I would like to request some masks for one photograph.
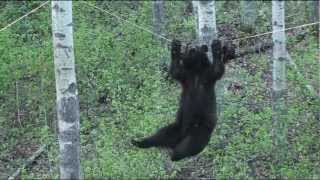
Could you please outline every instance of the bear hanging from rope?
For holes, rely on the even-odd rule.
[[[170,156],[172,161],[177,161],[187,157],[193,156],[199,154],[206,146],[209,142],[212,133],[216,125],[217,120],[215,92],[214,90],[215,84],[222,76],[225,70],[224,64],[234,57],[234,49],[229,46],[223,46],[220,40],[214,40],[211,45],[213,61],[211,64],[207,56],[208,48],[206,45],[191,47],[187,46],[182,53],[181,42],[174,39],[171,46],[171,58],[172,60],[169,72],[171,77],[176,80],[181,84],[182,88],[180,103],[175,122],[164,127],[159,130],[154,135],[138,140],[132,140],[132,144],[140,148],[146,148],[155,147],[168,148],[170,151]]]

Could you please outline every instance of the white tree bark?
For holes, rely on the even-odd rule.
[[[158,34],[165,35],[165,18],[164,5],[164,1],[162,0],[157,0],[153,1],[153,21],[154,31]]]
[[[217,33],[216,18],[215,1],[213,0],[209,0],[211,1],[194,1],[193,4],[198,6],[197,11],[198,16],[197,18],[198,24],[197,22],[198,31],[197,29],[198,37],[198,43],[202,45],[202,44],[206,44],[207,45],[209,49],[208,56],[210,61],[213,62],[212,55],[211,47],[211,43],[213,39],[217,39],[218,37]],[[222,80],[218,81],[216,85],[217,113],[219,115],[221,114],[223,107],[222,109],[224,90],[224,83]]]
[[[272,73],[273,81],[272,87],[273,93],[273,109],[274,113],[273,120],[274,125],[273,132],[276,151],[277,158],[281,163],[285,157],[287,143],[286,142],[285,113],[286,115],[285,96],[287,87],[286,78],[286,67],[287,59],[286,42],[285,33],[284,28],[285,30],[284,11],[285,13],[284,6],[284,1],[280,0],[272,0],[272,23],[273,31],[277,31],[272,34],[273,44],[274,42],[273,51],[273,75]]]
[[[279,0],[276,0],[272,1],[272,19],[273,31],[277,31],[276,32],[272,34],[273,42],[274,43],[273,50],[273,55],[274,59],[273,66],[273,90],[277,92],[281,91],[285,91],[286,87],[286,71],[285,67],[286,61],[286,42],[285,33],[284,28],[285,30],[284,13],[284,1]]]
[[[193,11],[193,15],[195,18],[195,25],[196,29],[195,27],[196,32],[195,30],[196,34],[197,39],[199,35],[198,28],[199,30],[198,17],[198,5],[199,1],[192,1]]]
[[[310,16],[310,21],[313,22],[317,22],[318,19],[319,21],[319,0],[311,0],[313,1],[309,1],[307,10],[311,11],[307,14]]]
[[[319,22],[320,18],[319,20],[320,16],[320,0],[314,0],[316,1],[315,4],[316,20],[317,21]],[[319,28],[319,25],[318,26]]]
[[[165,36],[166,32],[165,31],[166,24],[165,15],[165,8],[164,10],[165,1],[161,0],[157,0],[153,1],[153,26],[154,32],[163,36]],[[169,67],[168,54],[165,54],[161,57],[160,62],[160,68],[161,70],[164,66],[165,68],[165,69]],[[163,46],[166,42],[165,40],[161,38],[160,41]]]
[[[315,0],[314,6],[315,12],[315,22],[319,22],[320,20],[320,0]],[[320,30],[320,26],[318,23],[316,26],[316,29]],[[320,38],[319,36],[318,38]]]
[[[58,132],[60,155],[60,179],[80,179],[80,136],[79,132],[80,128],[79,118],[79,103],[77,91],[75,69],[73,42],[73,32],[72,9],[72,1],[52,1],[52,22],[53,40],[54,54],[55,74],[56,82],[57,104],[57,113],[59,134]]]
[[[255,28],[255,23],[257,15],[256,3],[258,2],[251,0],[240,1],[241,5],[241,28],[246,32],[250,33],[254,32]]]
[[[318,82],[320,82],[320,24],[316,25],[318,26],[318,68],[319,66],[318,71]],[[316,5],[317,9],[317,21],[320,22],[320,0],[315,0],[317,1]],[[318,97],[320,97],[320,83],[318,83]],[[320,110],[319,108],[318,115],[318,119],[320,123]]]
[[[207,44],[210,49],[209,53],[208,54],[210,60],[212,63],[212,57],[210,45],[212,41],[212,40],[217,38],[216,16],[215,9],[215,1],[213,0],[209,0],[211,1],[202,1],[194,2],[198,4],[198,39],[200,44]]]

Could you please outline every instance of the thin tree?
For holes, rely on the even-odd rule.
[[[211,43],[213,39],[217,39],[218,37],[217,33],[216,18],[215,1],[213,0],[209,0],[211,1],[195,1],[194,0],[193,5],[198,5],[197,12],[198,17],[196,18],[197,22],[196,24],[198,29],[197,31],[198,35],[198,43],[202,44],[206,44],[209,48],[210,49],[208,53],[209,60],[212,62],[213,61],[211,52],[211,48],[210,43]],[[217,115],[221,114],[223,101],[224,89],[223,81],[219,80],[221,81],[218,81],[216,86],[217,104]]]
[[[73,43],[73,32],[72,9],[72,1],[52,1],[52,25],[53,37],[54,57],[57,101],[57,112],[59,133],[58,133],[60,152],[60,179],[80,179],[80,136],[79,131],[80,127],[79,118],[79,102],[77,92],[75,69]]]
[[[314,20],[314,22],[319,22],[320,20],[320,0],[314,0],[313,2],[314,10],[314,14],[316,14],[312,17],[316,18]],[[318,28],[319,29],[320,29],[320,25],[318,23],[316,26],[316,32]]]
[[[165,1],[161,0],[156,0],[154,1],[153,2],[153,26],[154,32],[163,36],[165,36],[166,32],[165,31],[165,27],[166,23],[165,18],[165,11],[164,7]],[[167,69],[169,65],[168,56],[168,54],[164,54],[160,60],[160,63],[161,69],[163,68]],[[164,39],[160,39],[161,44],[163,45],[167,42],[164,41]]]
[[[286,73],[287,55],[286,46],[285,27],[284,12],[285,14],[284,4],[285,2],[281,0],[273,0],[272,3],[272,25],[273,31],[272,37],[274,46],[273,47],[273,75],[272,73],[273,81],[272,87],[273,97],[273,110],[274,114],[273,119],[273,133],[276,153],[276,157],[279,162],[283,162],[285,158],[286,149],[287,145],[286,138],[286,130],[285,126],[286,110],[285,98],[287,86],[286,79]]]
[[[318,10],[319,8],[319,0],[311,0],[313,1],[309,1],[307,10],[311,11],[310,12],[309,14],[310,16],[310,21],[312,22],[316,22],[319,18]]]
[[[154,32],[156,32],[156,33],[164,36],[165,34],[165,18],[164,5],[165,1],[161,0],[157,0],[153,1],[153,22]]]
[[[317,25],[318,32],[319,33],[315,35],[318,36],[318,55],[317,53],[318,57],[317,56],[318,63],[318,77],[317,75],[318,79],[318,82],[320,82],[320,24]],[[317,22],[320,22],[320,0],[316,0],[316,6]],[[318,83],[318,96],[320,99],[320,83]],[[320,124],[320,108],[318,112],[318,118]],[[316,31],[317,33],[317,30]]]
[[[199,34],[198,31],[199,27],[198,22],[198,2],[200,1],[192,1],[193,16],[195,17],[195,30],[197,38],[198,38]]]
[[[245,0],[240,2],[241,4],[241,17],[240,21],[241,25],[241,29],[245,31],[246,32],[251,33],[255,31],[255,23],[257,15],[257,11],[256,4],[258,2],[251,0]]]
[[[216,16],[215,9],[215,1],[211,0],[212,1],[201,1],[195,2],[193,3],[198,5],[198,16],[197,21],[198,19],[198,39],[200,44],[206,44],[209,48],[212,41],[212,40],[217,38]],[[212,56],[210,52],[209,55],[210,61],[212,61]]]

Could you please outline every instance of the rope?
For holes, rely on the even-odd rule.
[[[169,42],[172,42],[172,40],[165,37],[150,30],[140,26],[127,20],[122,18],[119,16],[104,9],[100,8],[85,1],[81,1],[81,3],[83,3],[93,8],[97,9],[110,15],[118,19],[119,20],[131,25],[135,27],[151,34],[165,40]],[[234,39],[228,40],[231,41],[238,41],[242,40],[249,39],[266,35],[279,32],[295,29],[303,27],[311,26],[313,25],[320,24],[320,22],[312,22],[314,23],[310,23],[297,26],[283,29],[284,30],[272,31],[245,37]],[[24,18],[35,12],[50,2],[51,1],[46,1],[37,7],[31,10],[31,11],[20,17],[4,27],[0,29],[0,33],[1,32],[5,30],[18,22]]]
[[[153,35],[165,40],[169,42],[173,41],[172,40],[167,38],[166,37],[156,33],[150,30],[140,26],[136,24],[122,18],[121,17],[106,10],[93,5],[85,1],[81,1],[81,3],[83,3],[93,8],[97,9],[110,15],[116,18],[121,21],[125,21],[124,22],[133,26],[137,28],[147,32]]]
[[[29,12],[15,20],[9,24],[4,27],[0,29],[0,33],[1,32],[5,30],[21,20],[26,17],[35,12],[42,7],[49,3],[51,1],[47,1],[43,3],[39,6],[33,9]]]
[[[134,26],[135,27],[142,30],[154,35],[169,42],[172,42],[172,40],[165,37],[150,30],[140,26],[136,24],[122,18],[117,15],[112,13],[108,11],[91,4],[85,1],[80,1],[83,3],[93,8],[97,9],[106,13],[118,19],[119,20]],[[295,29],[303,27],[311,26],[313,25],[320,24],[320,22],[312,22],[314,23],[310,23],[297,26],[288,28],[281,30],[275,31],[271,31],[263,33],[250,36],[242,37],[243,38],[231,39],[227,41],[237,41],[242,40],[249,39],[266,35],[279,32]]]
[[[247,39],[249,39],[262,36],[274,33],[281,32],[285,31],[299,28],[304,27],[310,26],[318,24],[320,24],[320,22],[312,22],[314,23],[310,23],[297,26],[283,29],[282,30],[274,31],[267,32],[263,33],[250,36],[248,36],[240,38],[229,40],[230,41],[237,41]]]

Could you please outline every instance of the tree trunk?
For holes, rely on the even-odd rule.
[[[311,22],[317,22],[318,19],[319,21],[319,0],[314,0],[309,2],[309,6],[311,10],[310,17]]]
[[[193,13],[194,18],[195,16],[195,28],[196,26],[195,30],[196,34],[196,38],[198,38],[199,33],[198,31],[199,27],[198,20],[198,5],[199,1],[192,1]],[[198,39],[197,40],[198,42]]]
[[[161,0],[157,0],[153,1],[153,26],[154,32],[163,36],[165,36],[166,32],[165,31],[166,24],[165,23],[165,12],[164,5],[165,1]],[[168,69],[169,66],[168,55],[169,54],[165,54],[161,57],[160,62],[160,70],[164,69]],[[161,38],[160,41],[162,45],[163,45],[168,42]],[[156,38],[158,38],[157,36]]]
[[[218,38],[216,24],[215,1],[213,0],[209,1],[198,1],[193,3],[198,5],[197,11],[198,13],[198,19],[197,17],[198,23],[197,22],[198,28],[198,43],[202,45],[202,44],[206,44],[207,45],[209,49],[208,56],[210,61],[213,62],[212,56],[211,45],[212,40]],[[223,100],[224,88],[223,84],[224,84],[222,80],[221,80],[216,83],[217,114],[219,115],[221,114],[223,107],[222,109]]]
[[[165,22],[164,5],[164,1],[162,0],[156,0],[154,1],[153,2],[153,24],[155,33],[160,34],[164,36],[165,34]]]
[[[320,19],[319,20],[320,16],[320,1],[319,0],[315,0],[315,6],[316,20],[319,21]]]
[[[198,6],[198,36],[199,44],[207,44],[210,49],[209,53],[208,54],[210,60],[212,63],[212,57],[210,43],[211,45],[212,40],[217,38],[216,16],[215,11],[215,1],[211,0],[212,1],[199,1],[197,2]]]
[[[314,3],[315,18],[314,22],[319,22],[320,20],[320,0],[315,0]],[[320,25],[318,23],[316,26],[316,32],[320,29]],[[318,38],[320,38],[319,36]]]
[[[255,23],[257,15],[256,2],[257,1],[251,0],[240,1],[241,5],[241,25],[241,29],[246,32],[251,33],[253,33],[255,30]]]
[[[80,179],[80,136],[79,131],[80,127],[79,118],[79,102],[77,92],[74,58],[73,41],[73,32],[72,9],[72,1],[52,1],[52,23],[54,55],[56,85],[57,101],[57,112],[59,133],[58,133],[60,152],[60,179]]]
[[[320,24],[317,25],[318,30],[318,34],[315,36],[318,36],[318,68],[319,66],[318,71],[319,71],[318,74],[318,82],[320,82]],[[317,10],[316,14],[317,12],[317,20],[319,23],[320,19],[320,0],[316,0],[317,2],[316,9],[317,7],[316,12]],[[320,99],[320,83],[318,83],[318,96]],[[320,124],[320,109],[318,112],[318,118]],[[316,31],[317,33],[317,30]]]
[[[287,61],[286,42],[285,34],[284,7],[284,1],[280,0],[273,0],[272,3],[272,23],[273,31],[277,31],[272,34],[273,44],[273,75],[272,73],[273,81],[272,87],[273,95],[273,110],[274,114],[273,119],[273,125],[274,123],[273,131],[276,155],[278,161],[283,162],[285,158],[285,153],[287,152],[286,131],[285,125],[286,111],[285,98],[287,86],[286,81],[286,65]]]

